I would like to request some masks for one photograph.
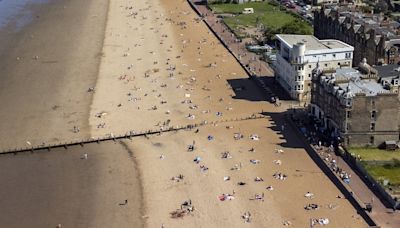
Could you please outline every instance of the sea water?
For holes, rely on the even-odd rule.
[[[48,3],[51,0],[0,0],[0,29],[12,24],[15,30],[18,30],[32,21],[34,17],[34,12],[29,6]]]

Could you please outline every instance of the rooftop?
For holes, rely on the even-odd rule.
[[[375,66],[373,67],[378,71],[378,75],[382,78],[385,78],[396,77],[400,76],[400,65],[396,64],[387,64],[389,65]]]
[[[353,49],[353,47],[343,42],[336,40],[320,40],[315,37],[316,36],[308,35],[303,35],[283,34],[279,34],[275,36],[278,37],[276,38],[285,43],[291,48],[296,44],[299,43],[304,43],[306,47],[306,50],[314,50],[312,51],[321,50],[329,50],[334,49],[349,48]]]
[[[360,10],[356,8],[350,8],[346,6],[344,7],[332,7],[326,6],[324,11],[325,15],[329,15],[333,17],[340,17],[340,23],[344,23],[350,26],[351,22],[354,22],[354,26],[358,26],[356,30],[358,30],[359,26],[363,26],[365,32],[371,29],[375,30],[376,35],[385,35],[389,40],[394,39],[399,39],[400,30],[399,32],[400,24],[399,22],[393,20],[386,16],[378,14],[368,14],[360,13]]]
[[[362,74],[358,71],[352,68],[342,68],[336,70],[335,79],[338,80],[347,80],[347,82],[339,83],[337,85],[341,89],[348,93],[357,94],[364,94],[367,96],[375,96],[381,93],[389,93],[391,92],[383,88],[383,86],[376,81],[372,79],[362,79]]]

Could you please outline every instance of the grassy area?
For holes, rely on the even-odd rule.
[[[240,13],[242,12],[244,8],[253,8],[255,13],[256,14],[260,14],[268,12],[275,10],[273,9],[279,10],[279,6],[274,6],[267,2],[247,2],[249,3],[239,4],[213,4],[209,5],[213,12],[217,14],[226,13],[230,13],[235,14]]]
[[[382,183],[384,179],[389,180],[389,181],[392,186],[400,186],[400,166],[385,166],[375,165],[366,163],[362,163],[370,175],[372,175],[375,179],[376,180]]]
[[[390,151],[382,150],[375,148],[350,148],[348,151],[353,154],[361,156],[361,159],[367,161],[374,161],[372,160],[379,161],[389,161],[393,159],[399,159],[400,161],[400,152],[399,150],[395,151]]]
[[[252,3],[238,4],[213,4],[209,6],[215,14],[228,13],[237,14],[242,12],[244,8],[254,8],[254,14],[242,14],[232,17],[228,17],[224,18],[225,23],[232,29],[236,32],[240,33],[239,29],[246,26],[253,27],[257,27],[257,18],[267,29],[273,33],[278,33],[283,27],[291,24],[296,23],[300,25],[299,32],[306,34],[312,34],[313,30],[311,26],[300,18],[292,14],[285,11],[280,11],[279,6],[275,6],[268,2],[250,2]]]
[[[391,151],[381,150],[377,148],[351,148],[347,150],[352,154],[361,156],[361,163],[369,174],[376,180],[381,183],[385,180],[389,180],[391,186],[384,186],[388,191],[392,193],[396,192],[400,190],[400,151]],[[388,187],[392,187],[390,191]]]

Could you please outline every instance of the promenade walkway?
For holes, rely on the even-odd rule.
[[[274,74],[268,63],[259,59],[259,56],[254,53],[247,51],[246,47],[244,42],[239,42],[235,36],[230,30],[222,21],[223,20],[217,17],[206,5],[199,4],[200,0],[189,0],[203,17],[206,23],[212,30],[218,38],[222,41],[224,45],[235,57],[241,63],[252,76],[273,76]]]
[[[361,178],[346,162],[342,157],[337,155],[333,152],[329,152],[329,148],[323,147],[324,153],[316,153],[324,160],[325,156],[321,154],[329,154],[332,159],[336,160],[337,167],[343,170],[351,176],[350,183],[340,182],[345,186],[348,191],[352,193],[353,197],[357,200],[361,207],[365,208],[366,204],[372,204],[372,211],[366,213],[379,225],[377,226],[388,228],[400,227],[400,215],[399,211],[395,212],[390,208],[386,207],[384,203],[380,199],[364,182]],[[304,114],[300,114],[297,112],[297,118],[306,118]],[[333,172],[337,177],[337,179],[341,179],[338,174]],[[313,150],[318,151],[317,149],[313,148]],[[309,143],[304,139],[305,143]]]
[[[400,212],[395,212],[391,209],[386,207],[381,201],[368,187],[361,179],[345,161],[340,156],[336,156],[337,161],[339,166],[351,175],[351,181],[348,185],[351,190],[356,194],[359,199],[365,203],[371,203],[373,208],[371,213],[369,213],[372,218],[382,227],[400,227]]]

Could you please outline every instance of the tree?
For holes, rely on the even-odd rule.
[[[287,34],[296,34],[307,35],[311,35],[312,33],[312,31],[308,25],[304,22],[297,20],[294,21],[286,24],[281,28],[281,29],[280,33]]]
[[[377,13],[385,13],[383,14],[387,13],[388,9],[388,4],[384,1],[383,0],[379,1],[379,2],[375,4],[374,8],[374,12]]]

